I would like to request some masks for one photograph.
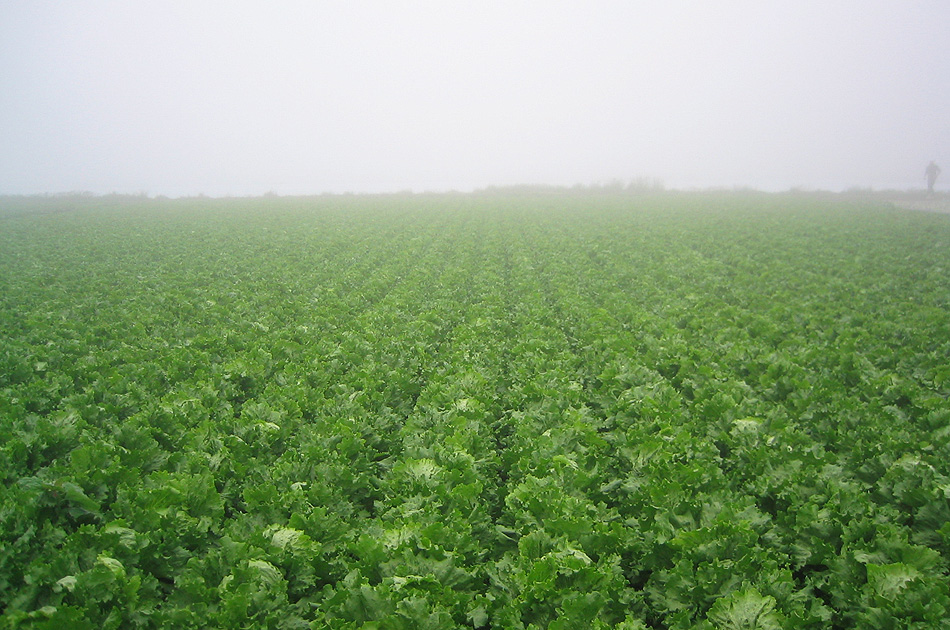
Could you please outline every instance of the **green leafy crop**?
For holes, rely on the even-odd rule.
[[[797,195],[665,193],[653,196],[450,195],[89,202],[68,213],[7,215],[0,228],[0,628],[330,628],[335,629],[582,628],[761,630],[949,627],[950,612],[950,293],[948,216],[899,211],[872,200]]]

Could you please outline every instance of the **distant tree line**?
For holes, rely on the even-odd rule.
[[[587,184],[578,183],[571,186],[560,186],[544,184],[525,184],[490,186],[474,191],[478,193],[556,194],[586,194],[591,193],[632,194],[662,191],[666,190],[664,179],[652,177],[637,177],[626,181],[616,178],[603,182],[594,182]]]

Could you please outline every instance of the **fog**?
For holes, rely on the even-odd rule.
[[[946,171],[937,188],[946,189],[950,162],[950,3],[944,1],[646,2],[353,2],[117,2],[61,1],[0,3],[0,195],[76,191],[192,195],[459,190],[520,183],[560,185],[655,177],[670,188],[749,187],[764,189],[923,188],[927,162],[935,159]]]

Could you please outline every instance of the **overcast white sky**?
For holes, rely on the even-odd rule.
[[[21,194],[75,190],[161,194],[235,194],[466,189],[514,183],[572,184],[640,177],[661,178],[668,187],[749,186],[765,189],[924,186],[923,170],[932,158],[944,167],[940,189],[950,181],[950,3],[945,0],[629,1],[528,2],[204,1],[0,0],[0,193]]]

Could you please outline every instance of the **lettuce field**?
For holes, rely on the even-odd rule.
[[[0,628],[662,629],[949,628],[950,606],[950,216],[899,210],[871,199],[765,194],[498,194],[161,200],[94,198],[56,212],[7,212],[0,226]]]

